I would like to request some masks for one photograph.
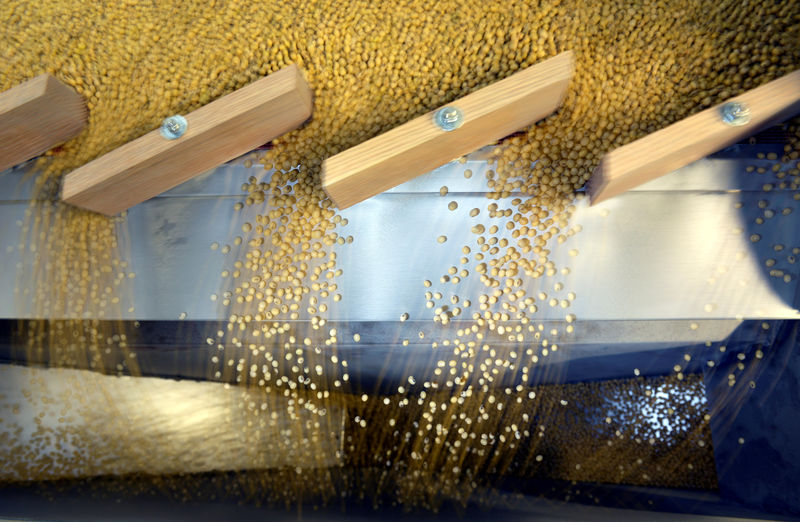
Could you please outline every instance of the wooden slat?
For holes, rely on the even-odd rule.
[[[327,159],[323,164],[322,171],[323,188],[339,208],[345,208],[427,172],[453,159],[527,126],[553,112],[561,104],[573,71],[573,56],[570,50],[447,104],[461,109],[464,117],[463,126],[448,132],[441,129],[434,123],[435,110]]]
[[[295,65],[291,65],[204,106],[185,116],[189,127],[183,136],[174,140],[165,139],[157,129],[77,169],[66,176],[62,188],[62,199],[71,204],[108,215],[116,214],[182,183],[214,167],[249,151],[297,127],[310,117],[312,109],[312,93],[304,79],[301,69]]]
[[[670,172],[756,133],[760,130],[783,120],[800,111],[800,74],[799,70],[728,100],[743,102],[750,108],[750,122],[741,126],[731,126],[723,122],[721,116],[721,104],[698,113],[638,140],[607,153],[593,173],[587,187],[593,205],[603,201]]]
[[[87,109],[83,97],[68,86],[48,74],[43,74],[14,87],[0,94],[0,172],[30,159],[75,136],[85,127],[87,119]]]

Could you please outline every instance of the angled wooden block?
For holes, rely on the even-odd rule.
[[[593,173],[587,186],[592,205],[603,201],[693,162],[787,118],[800,111],[800,69],[785,76],[733,98],[721,104],[698,113],[638,140],[607,153]],[[739,102],[749,108],[749,122],[741,125],[729,125],[723,121],[722,108],[728,102]]]
[[[435,111],[422,116],[325,160],[322,169],[322,180],[324,189],[339,208],[345,208],[427,172],[453,159],[521,129],[548,115],[557,109],[563,100],[569,80],[573,72],[573,56],[571,51],[567,51],[450,103],[446,106],[459,108],[463,115],[463,124],[454,130],[445,131],[434,122]]]
[[[87,120],[87,108],[82,96],[54,77],[47,74],[43,74],[5,91],[0,94],[0,172],[30,159],[75,136],[85,127]]]
[[[204,106],[185,116],[188,126],[185,134],[174,140],[165,139],[157,129],[102,156],[66,175],[62,188],[62,199],[68,203],[104,214],[114,215],[180,184],[214,167],[249,151],[299,126],[310,117],[312,110],[312,94],[299,67],[291,65]]]

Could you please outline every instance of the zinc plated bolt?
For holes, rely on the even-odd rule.
[[[741,126],[747,124],[750,120],[750,109],[744,102],[726,102],[720,110],[722,121],[726,124],[732,126]]]
[[[179,138],[186,132],[188,125],[187,119],[180,115],[175,115],[167,118],[163,121],[160,131],[161,134],[164,138],[172,140]]]
[[[446,106],[437,111],[434,115],[434,121],[443,131],[451,131],[460,127],[463,123],[463,114],[459,108],[452,106]]]

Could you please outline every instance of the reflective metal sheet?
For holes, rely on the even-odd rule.
[[[777,149],[778,145],[736,146],[593,208],[581,201],[570,225],[579,224],[583,230],[561,246],[553,242],[551,258],[558,268],[570,267],[570,274],[524,280],[528,295],[544,292],[561,300],[570,291],[577,295],[568,309],[539,304],[538,319],[559,320],[571,312],[581,320],[687,320],[700,319],[797,318],[798,264],[792,262],[792,248],[800,246],[794,190],[761,191],[765,182],[778,183],[773,174],[745,173],[745,166],[771,162],[754,159],[756,152]],[[404,312],[417,321],[431,320],[432,311],[425,307],[423,280],[433,281],[432,291],[442,291],[444,304],[454,294],[474,302],[485,290],[471,264],[460,265],[462,246],[478,247],[470,227],[476,223],[491,224],[486,214],[486,149],[472,155],[465,164],[453,162],[342,212],[350,224],[337,232],[355,237],[352,245],[336,246],[343,274],[338,280],[342,301],[328,303],[327,317],[330,321],[395,323]],[[131,268],[138,274],[131,287],[133,313],[122,307],[123,319],[225,319],[229,312],[210,298],[230,288],[219,274],[235,260],[235,250],[227,256],[209,247],[216,241],[221,247],[240,234],[241,224],[263,209],[232,210],[240,195],[240,186],[251,174],[264,179],[270,174],[258,168],[246,169],[240,160],[219,168],[131,209],[127,221]],[[2,256],[0,317],[17,318],[21,304],[12,299],[17,261],[18,223],[24,220],[27,191],[19,188],[24,168],[0,174],[0,252]],[[451,265],[471,272],[459,285],[439,282]],[[763,199],[776,215],[757,226],[754,220],[765,211],[757,205]],[[471,208],[481,208],[478,218],[468,217]],[[459,202],[456,212],[446,208],[449,201]],[[777,268],[790,278],[769,276]],[[446,198],[438,195],[441,186],[450,188]],[[470,180],[463,176],[465,167],[474,171]],[[563,283],[563,291],[552,290],[555,282]],[[436,242],[439,235],[448,236],[444,245]],[[776,259],[773,267],[765,266],[767,259]],[[503,209],[510,201],[497,201]],[[494,220],[503,230],[504,220]],[[762,237],[751,243],[753,233]],[[775,244],[786,247],[776,253]],[[465,320],[473,312],[465,308]]]

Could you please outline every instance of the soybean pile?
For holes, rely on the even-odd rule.
[[[538,305],[567,308],[574,296],[525,295],[523,278],[547,277],[570,270],[550,261],[550,251],[580,230],[569,223],[578,192],[606,152],[800,67],[800,5],[797,1],[765,2],[702,0],[502,2],[422,1],[394,2],[346,1],[122,1],[110,4],[10,0],[1,4],[0,91],[42,73],[51,73],[87,98],[89,126],[78,136],[39,159],[36,195],[23,226],[33,288],[19,290],[21,299],[33,293],[33,315],[72,319],[46,338],[55,362],[102,370],[102,353],[110,345],[125,352],[125,340],[101,323],[81,321],[128,309],[124,282],[132,278],[125,253],[125,217],[106,218],[54,202],[63,174],[158,127],[166,116],[186,113],[292,63],[301,66],[314,93],[314,115],[306,125],[275,140],[256,160],[273,173],[267,182],[251,177],[235,210],[260,209],[256,219],[227,241],[243,248],[222,277],[228,286],[219,300],[229,317],[228,326],[207,338],[221,352],[209,362],[209,377],[289,397],[294,407],[322,413],[336,401],[359,415],[348,418],[348,429],[370,429],[369,443],[346,437],[348,459],[360,466],[396,469],[377,473],[376,497],[386,493],[379,485],[387,473],[395,477],[384,485],[399,503],[437,508],[446,496],[466,503],[483,473],[507,472],[517,456],[528,466],[542,461],[536,453],[521,455],[527,438],[541,438],[523,403],[536,395],[524,386],[494,390],[504,371],[527,374],[541,356],[557,349],[535,320]],[[473,263],[487,293],[453,300],[454,309],[441,306],[442,295],[425,293],[434,321],[445,324],[474,304],[473,324],[442,344],[460,363],[441,363],[441,383],[409,383],[386,398],[347,396],[348,362],[336,354],[337,332],[326,327],[327,303],[341,301],[334,248],[354,240],[340,231],[347,224],[321,189],[319,174],[323,160],[420,115],[568,49],[575,53],[576,70],[562,107],[554,115],[497,144],[492,157],[487,208],[469,211],[487,221],[471,227],[480,248],[462,247],[463,264]],[[643,474],[627,460],[618,482],[681,485],[687,466],[677,450],[664,460],[665,470]],[[311,484],[335,498],[335,480],[326,472],[284,475],[273,483],[279,499],[294,500]],[[578,450],[564,478],[597,480],[613,459],[640,459],[642,450],[623,449],[601,461]],[[704,442],[703,469],[693,472],[692,485],[714,485],[707,419],[693,411],[690,443]],[[490,331],[523,345],[519,353],[497,355],[486,340]],[[337,371],[319,384],[316,359],[337,365]],[[227,345],[249,348],[249,359],[226,357]],[[295,333],[291,321],[309,320],[314,335]],[[443,282],[476,276],[454,267]],[[392,417],[386,413],[410,404],[420,411]],[[571,441],[577,448],[588,441],[590,430]],[[568,313],[563,330],[572,333],[575,316]],[[136,373],[135,358],[129,357],[125,371]],[[500,219],[513,240],[501,237]],[[796,160],[796,149],[789,148],[786,161]],[[29,331],[32,348],[42,338]],[[473,364],[482,354],[491,354],[490,360]],[[669,385],[685,381],[681,373]]]
[[[282,170],[268,183],[249,183],[245,204],[271,203],[287,218],[281,233],[268,238],[290,257],[306,242],[322,238],[335,242],[335,210],[319,185],[319,169],[323,159],[564,50],[574,50],[577,69],[561,111],[500,144],[489,198],[523,193],[509,213],[522,229],[514,232],[523,240],[492,262],[505,275],[542,273],[549,259],[542,243],[559,235],[574,192],[583,186],[602,154],[704,108],[794,70],[800,62],[800,26],[797,2],[642,2],[635,5],[619,1],[593,3],[559,0],[550,2],[508,2],[491,6],[480,2],[396,2],[162,2],[128,1],[112,6],[58,2],[5,2],[0,12],[8,22],[1,30],[4,43],[0,88],[4,90],[39,73],[51,73],[85,96],[89,110],[88,130],[48,155],[46,176],[53,179],[157,127],[166,116],[188,112],[293,62],[303,68],[314,93],[314,115],[311,123],[276,140],[260,162]]]

